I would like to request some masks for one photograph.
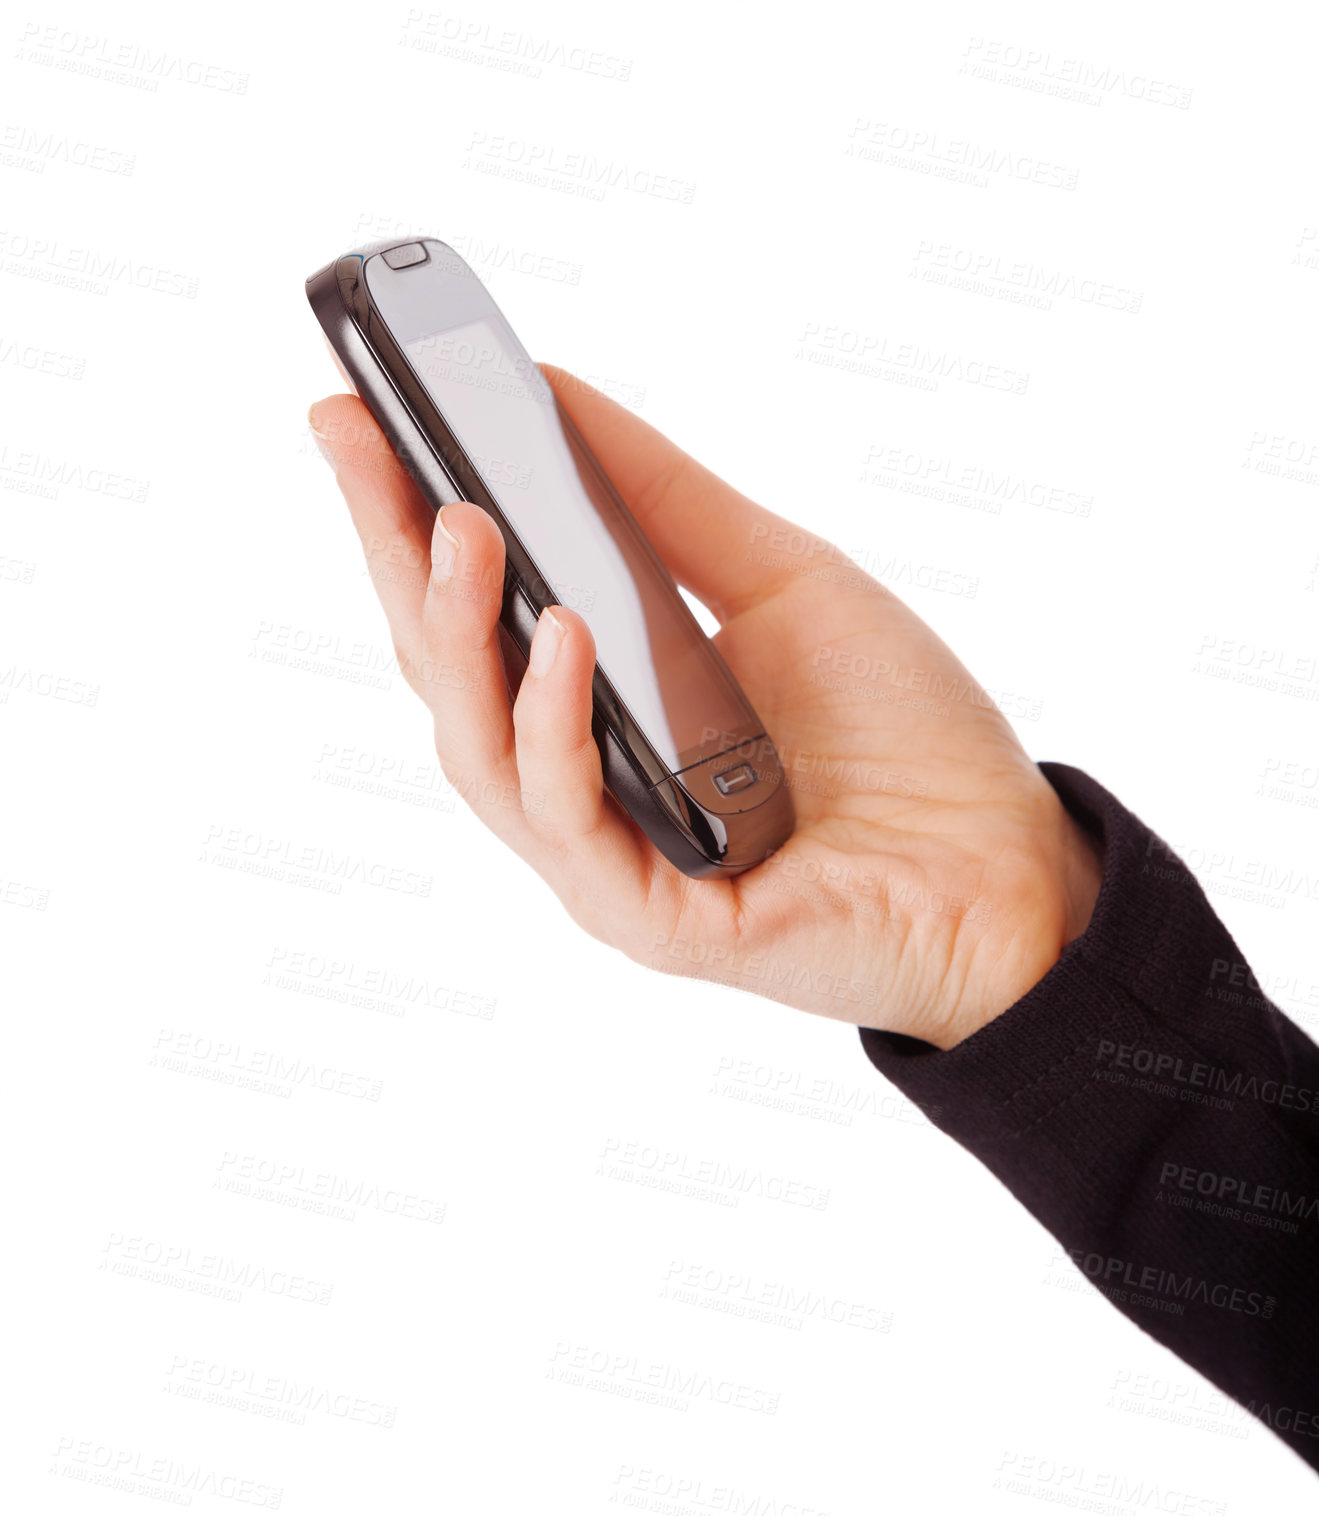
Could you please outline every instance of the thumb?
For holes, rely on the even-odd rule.
[[[755,504],[676,446],[659,431],[581,379],[552,365],[539,365],[561,405],[676,581],[709,607],[722,623],[767,599],[785,587],[804,566],[831,551],[828,544]]]

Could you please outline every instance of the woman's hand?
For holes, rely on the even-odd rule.
[[[435,518],[358,398],[339,394],[312,407],[311,424],[332,464],[359,532],[405,676],[432,711],[441,769],[489,827],[544,877],[582,928],[641,963],[673,973],[716,979],[819,1014],[899,1032],[949,1048],[983,1026],[1037,982],[1088,923],[1099,882],[1099,860],[1001,714],[950,651],[915,614],[832,545],[746,499],[624,408],[563,371],[544,366],[546,377],[676,580],[712,610],[721,626],[713,640],[764,722],[782,758],[798,816],[794,836],[767,862],[728,880],[691,880],[667,862],[605,790],[591,728],[594,643],[585,619],[560,605],[541,614],[526,670],[498,622],[505,566],[502,538],[492,519],[472,503],[449,505]]]

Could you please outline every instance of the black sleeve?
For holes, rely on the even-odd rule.
[[[1311,1467],[1319,1464],[1319,1048],[1267,999],[1192,874],[1161,840],[1095,781],[1072,767],[1040,765],[1070,813],[1102,844],[1103,879],[1091,924],[1037,985],[995,1020],[949,1052],[898,1034],[861,1029],[864,1049],[877,1068],[985,1165],[1061,1243],[1077,1266],[1123,1313],[1274,1429]]]

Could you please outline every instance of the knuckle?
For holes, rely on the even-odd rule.
[[[547,796],[543,790],[523,783],[519,789],[519,798],[522,811],[532,825],[539,830],[549,826]]]
[[[542,693],[534,680],[524,678],[513,701],[512,710],[513,721],[520,745],[524,744],[533,749],[540,748],[546,741],[545,718],[547,714],[540,707],[537,696]]]
[[[392,650],[400,673],[408,685],[418,694],[422,693],[421,687],[417,677],[415,660],[407,648],[395,637],[392,641]]]

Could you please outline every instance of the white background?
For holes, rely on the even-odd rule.
[[[400,679],[344,507],[304,423],[308,402],[339,387],[302,293],[305,275],[341,251],[392,232],[430,232],[466,250],[532,352],[595,379],[751,495],[839,541],[901,592],[1015,712],[1030,752],[1087,768],[1187,855],[1278,1003],[1314,1027],[1319,427],[1312,382],[1319,257],[1311,46],[1292,16],[1120,3],[1078,17],[1039,7],[501,4],[448,12],[393,6],[21,6],[5,24],[0,299],[4,969],[7,986],[7,1306],[24,1340],[8,1365],[11,1505],[16,1511],[140,1512],[183,1487],[197,1510],[853,1512],[1031,1511],[1094,1497],[1103,1511],[1299,1511],[1313,1505],[1313,1474],[1079,1281],[1051,1240],[977,1163],[915,1115],[870,1067],[852,1030],[714,986],[654,978],[576,932],[545,887],[499,848],[436,776],[426,715]],[[398,889],[349,880],[337,893],[233,865],[308,848],[397,871]],[[814,1187],[821,1209],[722,1188],[712,1200],[648,1186],[663,1161]],[[898,487],[922,471],[988,470],[1073,504],[944,500]],[[245,1089],[240,1070],[269,1057],[342,1074],[373,1099],[284,1078]],[[989,293],[920,275],[971,261],[990,271]],[[640,1398],[651,1379],[695,1384],[676,1409]],[[796,1295],[787,1326],[729,1308]],[[1014,303],[1013,266],[1063,293]],[[849,343],[890,358],[877,374],[839,366]],[[928,389],[903,382],[915,361],[944,375]],[[222,1269],[238,1298],[204,1293]]]

